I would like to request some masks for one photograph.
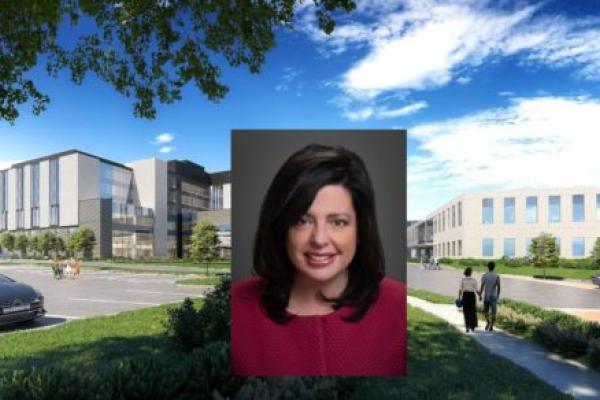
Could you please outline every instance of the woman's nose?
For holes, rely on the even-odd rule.
[[[325,226],[321,224],[314,224],[311,234],[311,242],[314,246],[321,247],[327,244],[329,240],[328,234]]]

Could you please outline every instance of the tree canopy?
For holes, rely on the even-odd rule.
[[[217,232],[218,230],[216,226],[203,220],[199,220],[194,227],[191,237],[191,241],[190,254],[191,258],[200,261],[207,262],[207,263],[217,258],[218,252],[219,241]]]
[[[50,76],[55,77],[63,70],[68,70],[73,83],[81,84],[88,72],[92,72],[122,95],[134,98],[134,116],[153,119],[156,115],[155,101],[169,104],[181,99],[181,90],[190,81],[211,101],[217,101],[226,95],[228,88],[221,80],[220,62],[224,61],[232,67],[246,66],[251,73],[258,73],[265,60],[266,53],[275,46],[275,30],[280,26],[291,27],[299,0],[213,0],[123,0],[115,1],[93,0],[22,0],[0,2],[0,118],[13,123],[19,116],[18,106],[30,101],[33,113],[37,115],[46,109],[51,99],[40,91],[27,73],[40,62],[44,62]],[[355,7],[354,0],[313,0],[319,27],[328,35],[335,27],[334,17],[335,13],[352,11]],[[62,29],[70,29],[79,33],[79,37],[58,40]]]

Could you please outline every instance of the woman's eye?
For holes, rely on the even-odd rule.
[[[337,228],[339,228],[347,226],[349,223],[347,220],[343,219],[335,219],[332,221],[332,225]]]
[[[295,225],[298,226],[305,226],[311,223],[310,219],[307,217],[301,217],[296,221]]]

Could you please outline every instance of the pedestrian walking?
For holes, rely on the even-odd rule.
[[[469,267],[464,270],[464,277],[461,279],[458,298],[462,301],[465,326],[466,332],[473,332],[478,325],[476,310],[477,310],[477,300],[476,296],[477,290],[477,280],[471,276],[472,274],[472,268]]]
[[[493,331],[493,327],[495,323],[497,310],[497,305],[500,294],[500,277],[494,272],[495,266],[495,262],[491,261],[488,264],[488,272],[482,276],[480,289],[478,292],[480,301],[483,293],[484,306],[483,308],[487,324],[486,325],[486,331]]]

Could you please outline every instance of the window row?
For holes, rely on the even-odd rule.
[[[571,196],[572,213],[570,221],[575,222],[583,222],[585,219],[585,195],[581,194],[576,194]],[[547,197],[548,210],[547,219],[549,223],[559,223],[563,217],[561,215],[561,196],[557,195],[552,195]],[[525,200],[525,223],[538,223],[538,196],[527,196]],[[503,200],[503,223],[508,224],[516,223],[516,214],[515,197],[505,197]],[[482,198],[482,224],[494,224],[494,198]],[[596,194],[596,218],[600,221],[600,194]]]
[[[503,250],[501,254],[494,255],[494,239],[490,238],[484,238],[482,241],[482,257],[494,257],[499,256],[512,257],[516,257],[516,238],[505,238],[502,240]],[[585,237],[571,237],[571,257],[583,257],[586,255],[585,246]],[[530,248],[531,250],[532,239],[529,238],[525,240],[524,254],[528,256],[531,255]],[[560,256],[561,253],[561,238],[555,238],[556,247]]]
[[[441,243],[434,245],[434,256],[439,257],[451,257],[462,256],[462,240],[453,241],[449,242]]]
[[[447,229],[454,228],[458,226],[462,226],[462,202],[459,201],[456,205],[449,206],[446,210],[444,210],[436,215],[433,219],[433,232],[438,233],[446,230]]]

